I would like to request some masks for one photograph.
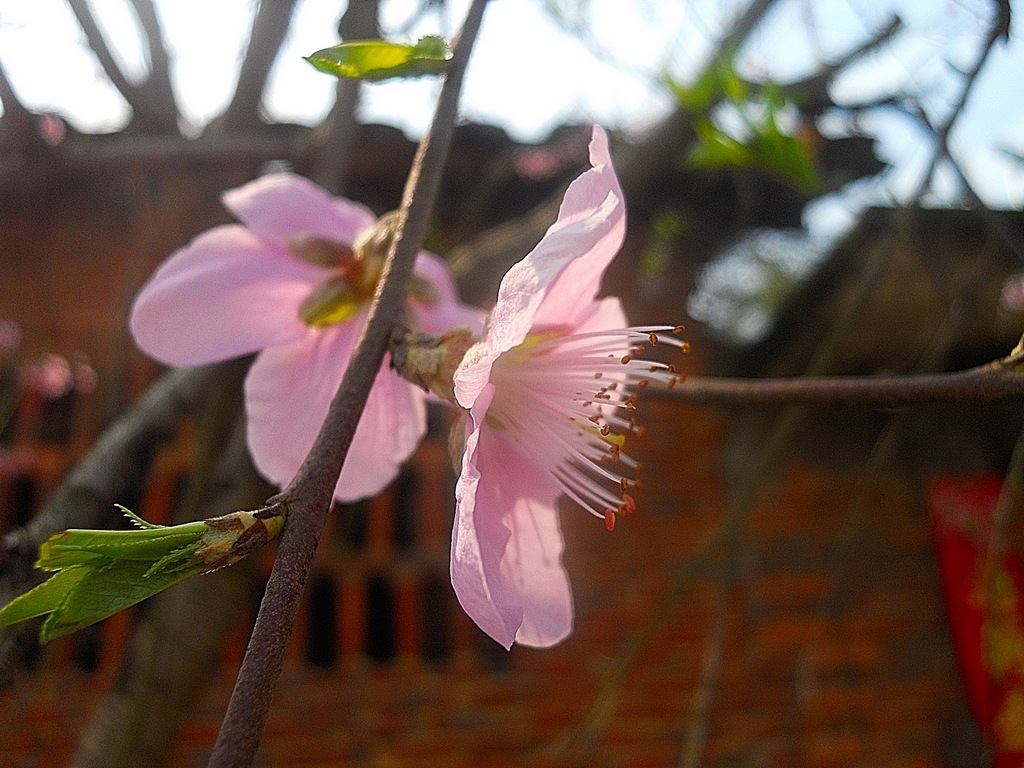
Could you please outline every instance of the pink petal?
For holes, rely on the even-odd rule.
[[[513,605],[512,596],[502,592],[503,583],[494,577],[499,572],[500,555],[510,538],[510,530],[500,522],[500,514],[482,515],[477,519],[477,495],[481,478],[478,462],[479,424],[472,412],[468,420],[466,442],[461,472],[456,487],[456,510],[452,539],[450,567],[452,584],[462,607],[481,629],[507,649],[511,647],[518,627],[522,620],[522,612]],[[482,415],[493,396],[493,386],[488,385],[481,394],[477,404]]]
[[[577,316],[574,328],[574,333],[583,333],[615,329],[623,329],[628,327],[629,323],[619,297],[606,297],[593,301],[586,306],[585,312]],[[628,342],[624,337],[623,345],[628,348]]]
[[[422,250],[418,255],[415,267],[416,275],[430,283],[437,292],[439,301],[433,306],[414,300],[409,303],[415,313],[421,330],[428,333],[439,334],[456,326],[468,326],[478,335],[482,333],[486,314],[483,310],[461,303],[457,295],[455,284],[447,265],[444,261],[435,255]]]
[[[247,378],[245,387],[249,445],[256,467],[272,482],[284,486],[293,478],[313,443],[349,361],[365,317],[364,311],[350,321],[322,331],[311,330],[306,338],[296,343],[267,349],[256,359]],[[356,432],[335,492],[337,500],[350,501],[377,494],[394,479],[403,463],[415,449],[426,430],[424,396],[414,387],[397,376],[386,362],[379,372]]]
[[[623,194],[611,162],[607,136],[601,127],[595,126],[590,148],[591,169],[578,178],[568,189],[555,226],[573,227],[589,221],[594,230],[588,230],[587,249],[581,257],[567,264],[550,287],[534,320],[538,324],[561,324],[575,327],[582,316],[588,312],[586,305],[596,297],[605,270],[621,247],[625,236],[626,214]]]
[[[290,342],[303,337],[308,329],[298,317],[298,307],[316,283],[323,279],[325,271],[292,257],[288,252],[268,246],[239,225],[230,225],[209,230],[165,260],[139,293],[131,309],[130,328],[140,349],[167,365],[198,365],[246,354],[267,346]]]
[[[554,504],[559,492],[546,473],[531,466],[500,432],[481,426],[494,389],[488,384],[473,407],[461,474],[456,489],[456,519],[452,539],[451,578],[460,603],[481,629],[508,649],[514,641],[541,646],[557,643],[572,630],[572,599],[567,578],[561,564],[562,540]]]
[[[503,559],[502,568],[517,586],[522,602],[523,619],[515,637],[517,643],[534,647],[549,647],[563,640],[572,632],[574,612],[572,592],[566,571],[562,563],[563,541],[555,499],[541,501],[529,496],[517,497],[509,516],[513,532]]]
[[[400,377],[391,369],[390,361],[386,359],[378,373],[356,431],[335,492],[335,499],[346,501],[377,495],[396,477],[402,466],[414,452],[426,433],[427,425],[425,392]]]
[[[593,167],[575,180],[567,190],[556,221],[533,250],[522,260],[511,268],[502,280],[496,305],[491,315],[488,344],[494,351],[505,351],[521,343],[534,325],[557,325],[573,327],[578,317],[589,312],[587,305],[595,298],[604,270],[621,246],[625,231],[625,212],[622,193],[609,159],[606,136],[601,128],[595,127],[590,149]]]
[[[340,242],[351,244],[359,233],[374,225],[376,218],[367,207],[343,198],[336,198],[308,179],[291,173],[279,173],[264,176],[223,194],[222,199],[226,207],[251,231],[268,242],[280,246],[285,246],[289,238],[302,233],[322,235]]]
[[[491,369],[495,361],[501,354],[490,350],[486,343],[481,342],[474,345],[466,352],[454,375],[454,394],[459,405],[467,409],[473,408],[477,400],[489,383]]]

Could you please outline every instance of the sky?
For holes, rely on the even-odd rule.
[[[684,84],[706,60],[716,40],[743,4],[737,0],[589,0],[585,41],[564,32],[544,9],[545,0],[491,0],[468,74],[462,102],[466,119],[501,125],[518,141],[540,141],[559,123],[590,121],[638,138],[672,108],[672,98],[657,80],[667,73]],[[991,0],[780,0],[765,23],[751,39],[737,65],[745,76],[781,80],[799,76],[862,40],[898,10],[909,31],[900,42],[864,59],[837,82],[832,97],[853,102],[904,91],[926,92],[925,107],[934,122],[943,118],[962,78],[957,72],[971,62],[992,6]],[[83,37],[63,0],[0,0],[0,57],[20,97],[30,108],[60,113],[82,131],[114,131],[127,120],[126,107],[82,45]],[[1018,15],[1009,46],[1001,46],[990,59],[950,143],[975,188],[992,207],[1020,208],[1024,202],[1024,165],[1008,156],[1007,149],[1024,155],[1024,91],[1018,84],[1024,61]],[[172,60],[172,76],[189,132],[195,133],[223,108],[232,91],[254,4],[253,0],[156,0]],[[337,41],[336,26],[343,0],[299,0],[297,14],[264,96],[266,111],[276,120],[317,123],[329,107],[335,83],[300,58]],[[905,199],[917,185],[929,156],[929,143],[912,121],[890,110],[862,118],[857,128],[878,136],[878,153],[895,166],[883,179],[855,186],[810,207],[808,226],[836,230],[864,204]],[[424,79],[367,86],[360,118],[394,124],[416,138],[430,121],[437,81]],[[125,0],[90,0],[131,77],[144,77],[146,62]],[[443,12],[428,14],[417,27],[402,30],[416,0],[384,0],[383,25],[407,40],[429,33],[454,34],[469,0],[449,0]],[[949,199],[957,187],[947,172],[936,183],[936,203]],[[581,0],[546,0],[571,12]],[[840,133],[850,127],[834,119],[823,126]]]

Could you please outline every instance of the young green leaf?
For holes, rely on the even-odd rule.
[[[41,544],[37,567],[50,571],[112,559],[124,559],[154,561],[181,547],[198,540],[206,529],[203,521],[176,526],[135,529],[124,531],[71,529],[54,534]]]
[[[0,626],[5,626],[46,614],[51,612],[78,583],[86,574],[89,569],[82,567],[73,567],[58,572],[41,584],[11,601],[0,610]]]
[[[810,149],[798,137],[782,132],[776,121],[774,109],[769,105],[761,119],[756,121],[748,118],[745,123],[750,135],[740,141],[707,119],[699,120],[695,125],[697,140],[685,160],[694,167],[707,168],[760,168],[796,189],[811,192],[817,188],[818,179]]]
[[[351,41],[317,51],[304,58],[319,70],[339,77],[377,81],[399,77],[414,77],[441,73],[446,68],[452,54],[451,49],[445,39],[435,36],[424,36],[415,45],[394,43],[382,40],[363,40]]]
[[[151,562],[134,560],[112,562],[102,567],[74,569],[87,571],[74,588],[68,591],[56,608],[52,610],[40,629],[40,640],[44,643],[96,623],[161,591],[203,571],[205,565],[195,560],[187,567],[152,573]]]
[[[136,524],[137,528],[121,531],[72,529],[55,534],[42,543],[36,567],[55,572],[49,579],[0,608],[0,627],[48,614],[40,630],[40,640],[45,642],[97,622],[192,576],[232,564],[277,536],[284,524],[284,514],[245,511],[176,526],[161,526],[148,523],[122,507],[122,511]]]

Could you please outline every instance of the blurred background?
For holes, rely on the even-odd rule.
[[[1022,409],[1017,403],[869,408],[700,408],[647,392],[638,413],[647,435],[629,449],[647,465],[639,513],[611,532],[567,502],[561,514],[577,610],[576,632],[554,650],[500,649],[461,613],[447,578],[454,481],[447,458],[448,414],[432,413],[430,437],[383,496],[335,510],[322,543],[261,749],[263,766],[1024,766],[1024,630],[1018,490]],[[1008,0],[927,3],[874,0],[492,0],[468,72],[460,124],[427,244],[456,272],[463,299],[489,306],[503,272],[531,248],[554,219],[563,188],[584,168],[591,123],[607,127],[630,215],[626,245],[606,276],[605,291],[622,296],[633,323],[686,324],[688,376],[906,373],[957,370],[1008,355],[1024,331],[1024,118],[1020,22]],[[114,501],[162,523],[257,507],[272,491],[252,470],[244,445],[240,388],[249,360],[169,373],[135,350],[125,322],[133,296],[159,262],[204,229],[229,221],[219,194],[270,170],[292,169],[381,213],[397,206],[417,141],[430,120],[439,83],[429,78],[371,85],[334,81],[301,59],[341,39],[456,34],[465,0],[0,0],[0,604],[39,580],[31,568],[39,541],[63,527],[122,527]],[[33,622],[0,630],[0,766],[205,766],[270,566],[264,558],[185,583],[113,619],[39,649]],[[997,525],[1010,543],[993,554],[988,543]]]

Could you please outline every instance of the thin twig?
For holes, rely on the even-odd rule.
[[[670,390],[655,394],[690,404],[755,407],[798,404],[815,405],[893,407],[914,404],[961,401],[982,402],[1024,399],[1024,374],[1008,369],[996,362],[959,372],[893,376],[839,377],[806,377],[759,379],[692,377]]]
[[[1009,17],[1007,11],[1005,17],[1002,6],[1000,6],[987,33],[978,56],[973,67],[965,72],[965,80],[958,99],[951,109],[946,119],[940,123],[935,132],[935,145],[929,165],[922,177],[920,184],[913,198],[915,204],[919,203],[930,185],[938,164],[949,155],[948,141],[954,126],[962,113],[973,87],[997,41],[1006,39],[1006,21]]]
[[[734,567],[738,567],[738,558],[741,552],[746,521],[759,492],[783,460],[794,435],[804,418],[807,410],[804,405],[790,404],[774,419],[767,438],[754,458],[751,469],[741,480],[739,487],[729,500],[729,514],[725,524],[727,534],[722,541],[735,541],[735,550],[725,554],[727,558],[735,557]],[[807,370],[808,377],[818,377],[833,367],[840,354],[842,345],[882,279],[896,249],[893,243],[876,251],[861,277],[852,297],[818,348]],[[691,726],[708,723],[718,688],[720,667],[710,666],[705,668],[700,687],[692,703],[690,719]],[[699,732],[698,737],[688,740],[680,754],[680,765],[700,765],[708,734]],[[713,661],[727,640],[727,625],[723,623],[720,632],[711,632],[704,654]],[[727,603],[734,580],[727,570],[721,583],[722,594],[719,599]]]
[[[1001,561],[1008,551],[1019,550],[1021,546],[1020,538],[1020,526],[1024,500],[1024,429],[1022,429],[1012,452],[1009,464],[993,515],[993,524],[987,549],[985,564],[986,589],[987,593],[986,607],[990,613],[996,604],[997,594],[997,578],[1002,566]]]
[[[111,83],[124,98],[133,109],[132,124],[144,132],[151,133],[176,133],[178,116],[171,91],[158,88],[162,95],[171,98],[170,103],[151,103],[148,98],[150,89],[132,84],[118,63],[102,30],[87,0],[67,0],[84,33],[88,44]]]
[[[672,615],[676,606],[700,578],[705,576],[712,559],[730,534],[730,522],[728,518],[722,525],[711,532],[682,564],[673,579],[669,591],[663,595],[653,610],[651,616],[629,639],[610,674],[580,722],[562,733],[534,756],[541,763],[569,754],[586,756],[595,748],[598,739],[612,718],[621,692],[636,661],[650,640]]]
[[[297,0],[277,0],[273,2],[260,2],[252,23],[249,42],[239,69],[239,76],[232,99],[222,114],[212,122],[211,127],[215,132],[230,133],[240,130],[251,129],[260,125],[260,110],[262,106],[262,98],[271,69],[289,30]]]
[[[961,187],[961,192],[969,207],[978,211],[990,229],[1014,254],[1020,262],[1024,262],[1024,244],[1020,236],[1001,214],[987,205],[967,177],[962,165],[956,158],[951,150],[946,147],[946,158]],[[925,130],[937,135],[938,131],[925,111],[918,105],[914,108],[899,104],[891,104],[902,113],[920,123]]]
[[[726,561],[719,566],[718,583],[715,593],[714,609],[702,657],[700,679],[691,702],[691,713],[685,743],[679,759],[679,768],[698,768],[702,763],[703,752],[710,732],[710,706],[718,687],[725,656],[724,652],[727,633],[730,603],[732,590],[739,567],[742,544],[738,529],[734,529],[736,533],[729,536],[724,544]]]
[[[402,227],[394,241],[362,335],[312,449],[291,484],[269,503],[287,508],[288,519],[256,622],[208,768],[239,768],[252,765],[269,712],[273,688],[280,671],[301,596],[329,509],[336,482],[367,398],[386,351],[387,342],[404,305],[407,287],[440,183],[441,173],[451,144],[464,71],[481,22],[486,0],[475,0],[469,10],[441,92],[431,129],[423,138],[408,180],[401,208]]]

